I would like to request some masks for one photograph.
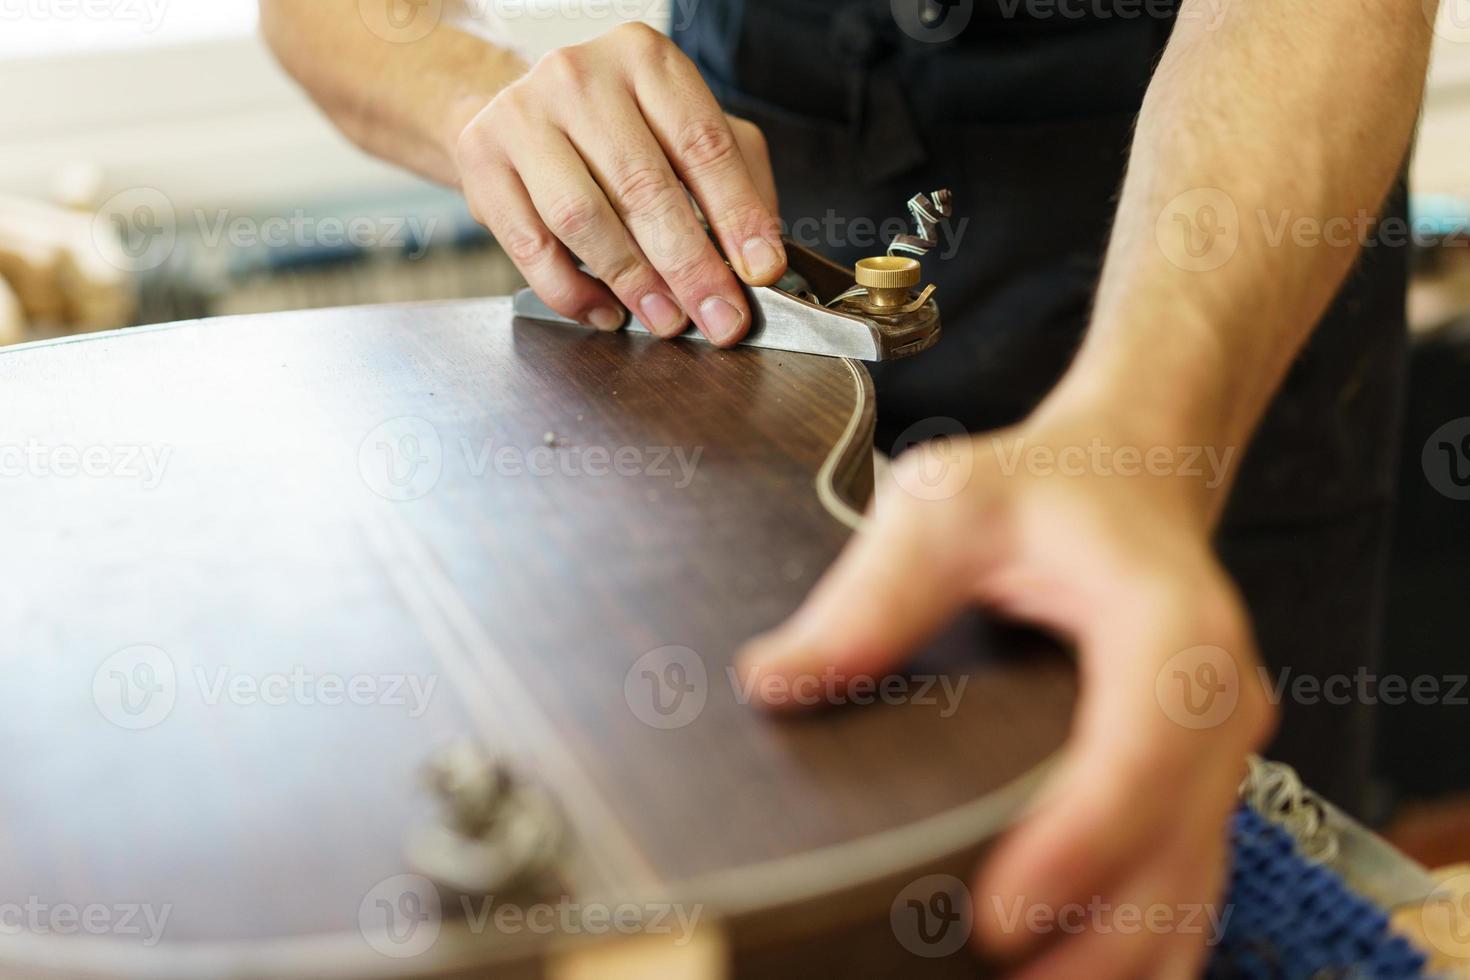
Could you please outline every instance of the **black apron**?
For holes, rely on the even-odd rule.
[[[956,213],[924,271],[938,285],[945,335],[933,352],[876,368],[880,448],[889,449],[909,427],[948,417],[976,432],[1014,423],[1028,413],[1063,374],[1082,336],[1140,101],[1174,22],[1160,2],[1099,8],[1097,0],[1032,5],[1041,15],[1027,18],[1017,0],[958,0],[948,16],[969,18],[967,28],[947,43],[899,26],[895,11],[918,0],[704,0],[674,7],[673,33],[728,111],[757,123],[767,135],[788,234],[844,263],[881,252],[910,195],[944,186],[953,190]],[[1375,671],[1391,479],[1402,385],[1407,247],[1368,248],[1274,401],[1244,462],[1219,535],[1218,549],[1249,603],[1271,685]],[[1372,714],[1364,699],[1335,703],[1282,699],[1283,725],[1268,754],[1298,767],[1308,784],[1360,816],[1368,805]],[[1401,181],[1383,215],[1404,218],[1407,198]]]

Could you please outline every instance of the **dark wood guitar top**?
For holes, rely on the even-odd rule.
[[[743,640],[790,614],[852,532],[840,518],[867,495],[873,404],[866,371],[840,359],[614,335],[512,320],[506,300],[250,316],[113,333],[0,352],[0,523],[0,634],[3,640],[0,902],[168,906],[164,940],[149,948],[125,935],[0,935],[0,964],[45,964],[63,971],[196,975],[221,971],[382,976],[427,971],[437,960],[395,961],[372,951],[360,933],[360,904],[378,882],[406,872],[405,839],[437,812],[419,774],[434,750],[464,735],[482,740],[559,801],[573,830],[560,880],[578,896],[681,894],[727,916],[812,903],[980,846],[1012,815],[1041,763],[1065,738],[1075,687],[1067,661],[963,627],[914,663],[907,703],[840,707],[805,717],[772,717],[745,704],[726,670]],[[464,963],[477,961],[489,939],[439,944]]]

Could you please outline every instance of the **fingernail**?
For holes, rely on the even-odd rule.
[[[624,321],[624,315],[620,310],[609,307],[599,307],[592,310],[588,315],[588,320],[595,328],[605,331],[611,331],[616,330],[622,326]]]
[[[722,297],[714,296],[705,300],[699,307],[704,326],[711,340],[717,343],[724,343],[736,339],[743,325],[745,318],[743,314]]]
[[[685,316],[681,309],[665,295],[658,293],[649,293],[639,301],[644,325],[659,336],[672,336],[680,332],[684,324]]]
[[[753,237],[746,241],[742,247],[742,253],[748,276],[760,278],[776,271],[780,263],[780,257],[774,247],[765,238]]]

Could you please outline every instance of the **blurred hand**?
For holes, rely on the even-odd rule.
[[[1209,545],[1209,518],[1181,476],[1105,476],[1095,468],[1074,475],[1038,474],[1031,450],[1087,446],[1098,434],[1095,420],[1079,426],[1054,419],[1003,432],[921,446],[898,459],[879,493],[875,513],[796,614],[778,629],[751,642],[739,662],[750,690],[787,691],[802,676],[882,677],[963,607],[976,604],[1047,627],[1076,645],[1083,691],[1064,759],[1022,823],[1003,841],[979,875],[976,893],[976,939],[991,954],[1012,961],[1025,976],[1091,979],[1200,976],[1209,921],[1204,907],[1219,902],[1227,865],[1227,826],[1247,754],[1265,740],[1273,727],[1246,613]],[[1194,907],[1196,931],[1136,929],[1033,932],[999,910],[1040,908],[1050,912],[1091,902],[1173,909],[1176,923]]]
[[[780,237],[774,181],[764,140],[754,124],[724,114],[689,59],[667,37],[641,24],[629,24],[588,43],[554,50],[501,92],[464,129],[456,147],[460,178],[473,214],[488,227],[541,299],[557,313],[609,331],[621,327],[630,309],[655,333],[668,338],[683,331],[691,318],[710,340],[725,346],[737,342],[749,328],[750,312],[739,283],[707,236],[686,193],[692,193],[736,273],[752,286],[774,283],[785,272],[786,258]],[[586,263],[597,279],[578,270],[574,256]]]

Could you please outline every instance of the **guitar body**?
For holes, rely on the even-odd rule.
[[[0,352],[6,462],[0,583],[5,685],[0,689],[2,905],[26,906],[26,928],[0,930],[0,973],[33,976],[586,976],[792,972],[908,976],[970,973],[968,953],[905,932],[932,909],[903,890],[929,874],[968,876],[976,857],[1017,812],[1067,732],[1076,686],[1071,664],[1055,650],[967,622],[867,700],[794,717],[758,711],[728,669],[742,641],[789,615],[842,548],[871,490],[872,385],[860,365],[840,359],[613,335],[514,320],[504,299],[242,317],[104,334]],[[425,764],[456,744],[492,753],[558,828],[549,858],[486,897],[436,876],[424,835],[444,823],[444,804],[424,783]],[[515,918],[533,904],[565,914]]]

